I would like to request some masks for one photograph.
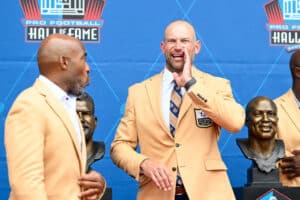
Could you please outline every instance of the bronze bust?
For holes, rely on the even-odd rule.
[[[94,131],[97,125],[98,120],[96,116],[94,115],[95,107],[94,102],[92,98],[88,93],[84,92],[79,96],[77,97],[76,106],[76,110],[82,125],[84,131],[87,149],[87,166],[86,171],[92,170],[91,169],[91,165],[95,162],[103,158],[105,151],[105,146],[104,142],[98,141],[94,141],[93,138]]]
[[[283,140],[274,139],[277,131],[277,124],[278,120],[277,113],[277,109],[275,104],[270,98],[263,96],[259,96],[252,99],[248,104],[246,108],[246,119],[245,124],[248,128],[248,138],[244,139],[238,139],[237,142],[244,155],[249,159],[253,160],[254,165],[261,171],[265,173],[268,173],[277,168],[277,161],[284,157],[285,153]]]

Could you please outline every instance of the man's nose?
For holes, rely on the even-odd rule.
[[[176,49],[182,49],[183,47],[183,46],[182,42],[178,41],[176,41],[175,46]]]
[[[263,113],[263,120],[265,121],[269,121],[269,118],[268,113],[264,112]]]
[[[87,73],[91,72],[90,71],[90,67],[88,63],[86,62],[85,64]]]

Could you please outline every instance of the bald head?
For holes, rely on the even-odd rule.
[[[296,78],[295,75],[295,71],[297,68],[299,72],[300,66],[300,50],[296,50],[292,55],[290,59],[290,68],[293,80],[294,79]]]
[[[62,56],[69,57],[76,51],[78,51],[78,47],[83,48],[83,47],[79,40],[73,37],[62,34],[52,34],[43,40],[38,51],[37,58],[39,69],[41,74],[47,76],[49,72],[50,73],[56,70],[56,66],[61,62],[61,58]]]
[[[292,55],[290,59],[290,66],[296,66],[300,67],[300,50],[296,50]]]
[[[265,96],[259,96],[254,98],[248,103],[248,104],[246,108],[246,124],[245,124],[248,128],[248,132],[249,138],[253,143],[255,139],[259,141],[263,140],[265,141],[270,140],[275,140],[275,138],[274,137],[277,131],[277,121],[278,123],[277,109],[276,104],[269,98]]]
[[[42,42],[38,52],[37,58],[40,72],[41,75],[43,75],[62,89],[67,93],[71,94],[76,96],[80,94],[83,89],[89,82],[89,66],[86,62],[86,58],[87,54],[83,45],[79,40],[69,36],[60,34],[53,34],[49,36]]]
[[[196,41],[196,36],[195,31],[192,25],[186,21],[182,20],[177,20],[173,22],[168,25],[165,30],[164,35],[164,39],[165,41],[167,37],[168,39],[168,34],[174,31],[175,31],[175,27],[177,32],[178,30],[179,32],[178,27],[181,27],[188,30],[192,37],[193,41]]]
[[[272,101],[273,100],[265,96],[258,96],[254,98],[247,104],[246,111],[246,119],[249,119],[251,112],[255,111],[258,106],[259,103],[265,101],[263,102],[268,102],[269,106],[270,104],[272,108],[277,114],[277,109],[276,104]]]
[[[195,55],[199,53],[201,48],[201,42],[198,40],[196,40],[195,30],[191,24],[185,21],[181,20],[177,20],[170,23],[166,28],[164,34],[164,39],[160,45],[162,51],[165,56],[166,62],[166,68],[171,72],[182,73],[184,65],[187,61],[186,58],[189,57],[189,61],[192,65],[196,56]],[[187,54],[188,56],[184,55]]]

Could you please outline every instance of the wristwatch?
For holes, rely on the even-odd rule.
[[[192,79],[185,83],[184,86],[184,87],[187,92],[189,88],[196,83],[196,80],[193,76]]]

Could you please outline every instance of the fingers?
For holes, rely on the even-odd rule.
[[[190,68],[192,64],[192,61],[191,56],[187,48],[184,48],[184,52],[185,56],[184,59],[185,57],[185,64],[186,62],[189,66]]]
[[[78,179],[81,181],[92,181],[94,182],[101,181],[101,179],[103,179],[101,175],[95,171],[93,170],[88,173],[83,175]]]
[[[87,181],[80,181],[79,184],[80,186],[86,189],[91,188],[98,188],[100,189],[104,187],[104,184],[102,182],[98,182],[97,180],[97,182]]]
[[[183,87],[186,82],[189,81],[192,77],[192,59],[187,48],[185,47],[183,47],[182,50],[184,54],[184,61],[182,70],[179,71],[181,72],[173,72],[173,77],[176,82],[178,86]]]
[[[150,159],[146,159],[141,165],[144,175],[152,179],[152,180],[156,185],[159,189],[166,191],[171,190],[173,185],[172,177],[169,169],[165,165]]]
[[[192,75],[191,71],[192,67],[192,63],[190,55],[187,49],[188,48],[184,48],[184,63],[183,74],[185,78],[185,79],[189,79],[192,77],[191,73]]]
[[[296,177],[299,177],[300,176],[300,172],[299,168],[291,167],[286,167],[281,169],[282,174],[284,174],[288,177],[286,178],[292,179]]]
[[[296,175],[295,167],[294,165],[294,161],[293,157],[286,157],[284,158],[283,158],[279,164],[280,169],[281,167],[281,172],[286,175],[288,179],[291,179],[295,177]]]
[[[300,176],[300,150],[295,150],[291,153],[295,155],[293,156],[291,156],[282,158],[280,162],[279,163],[279,167],[281,168],[281,172],[287,176],[287,178],[292,179]]]
[[[99,197],[103,192],[105,188],[105,183],[104,179],[100,174],[95,171],[92,171],[87,174],[82,175],[79,179],[78,185],[79,184],[83,190],[79,195],[80,198],[85,198],[83,199],[90,200],[99,199]]]
[[[172,183],[170,179],[170,175],[163,169],[158,168],[158,169],[153,172],[153,176],[152,179],[155,183],[159,189],[161,189],[165,191],[171,190],[172,188]]]
[[[282,169],[282,173],[285,174],[290,174],[294,173],[295,169],[294,168],[290,166],[291,167],[283,167]]]
[[[100,190],[96,188],[90,188],[92,189],[88,189],[80,193],[79,196],[80,198],[84,198],[86,200],[97,200],[99,196],[102,193],[99,193]]]
[[[294,162],[294,158],[292,157],[285,157],[281,159],[280,164],[283,165],[290,165]]]
[[[292,179],[296,177],[297,176],[296,173],[289,173],[288,175],[287,173],[287,178],[290,179]]]
[[[299,155],[300,157],[300,150],[294,150],[293,149],[292,154],[296,156],[297,155]]]

